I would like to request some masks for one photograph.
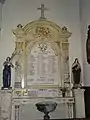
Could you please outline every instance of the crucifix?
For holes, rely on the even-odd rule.
[[[41,4],[41,7],[36,9],[41,10],[41,15],[40,19],[46,19],[44,15],[44,11],[47,10],[49,10],[43,6],[45,5],[43,4]]]

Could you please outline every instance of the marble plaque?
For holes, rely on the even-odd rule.
[[[56,56],[54,51],[51,47],[49,43],[46,43],[42,44],[38,44],[32,48],[31,52],[28,57],[27,72],[27,85],[35,85],[39,84],[37,85],[44,84],[58,84],[58,80],[60,80],[59,73],[60,75],[59,71],[58,60],[59,62],[58,56]]]
[[[56,88],[52,89],[31,89],[29,90],[28,88],[28,96],[33,97],[58,97],[58,89],[54,89]]]
[[[21,88],[21,82],[15,82],[14,87],[17,88]]]

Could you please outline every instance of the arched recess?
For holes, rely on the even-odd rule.
[[[55,54],[55,56],[58,56],[58,61],[59,70],[58,68],[59,76],[61,77],[57,77],[58,84],[55,85],[59,86],[62,86],[66,84],[70,85],[69,72],[69,51],[68,53],[69,48],[69,44],[68,39],[71,35],[71,34],[64,25],[63,29],[62,27],[61,29],[59,26],[52,22],[45,20],[39,20],[37,21],[31,22],[24,26],[19,25],[13,32],[16,37],[16,44],[15,51],[14,51],[12,56],[14,56],[18,54],[18,57],[19,59],[22,58],[23,64],[22,69],[23,73],[24,87],[26,87],[28,86],[27,77],[27,59],[31,52],[34,47],[38,45],[43,44],[42,46],[46,44],[50,45],[51,46],[51,50],[53,50]],[[53,84],[54,87],[55,84]],[[22,83],[22,80],[21,81]]]
[[[49,41],[51,42],[45,40],[45,41],[40,40],[38,41],[33,44],[29,43],[26,50],[27,52],[25,53],[27,53],[26,57],[27,61],[26,63],[27,63],[26,67],[27,73],[27,86],[30,85],[61,85],[61,75],[62,75],[60,71],[61,65],[61,57],[59,48],[56,43],[52,41],[53,42]]]

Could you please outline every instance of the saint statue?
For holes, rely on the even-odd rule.
[[[77,57],[72,65],[72,69],[73,77],[74,87],[79,87],[80,86],[81,74],[81,67]]]
[[[3,88],[10,88],[11,82],[11,66],[13,69],[14,66],[11,61],[11,58],[9,57],[8,56],[3,64],[4,65],[3,74]]]
[[[87,60],[88,64],[90,64],[90,25],[88,26],[87,39],[86,44],[86,48]]]

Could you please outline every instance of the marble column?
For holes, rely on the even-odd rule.
[[[19,115],[20,109],[20,105],[15,105],[15,120],[19,120]]]
[[[84,91],[86,90],[82,89],[74,89],[74,93],[75,101],[75,112],[74,110],[75,114],[75,117],[78,118],[85,118],[85,109],[84,96]]]
[[[68,103],[68,118],[73,118],[73,104],[72,103]]]

